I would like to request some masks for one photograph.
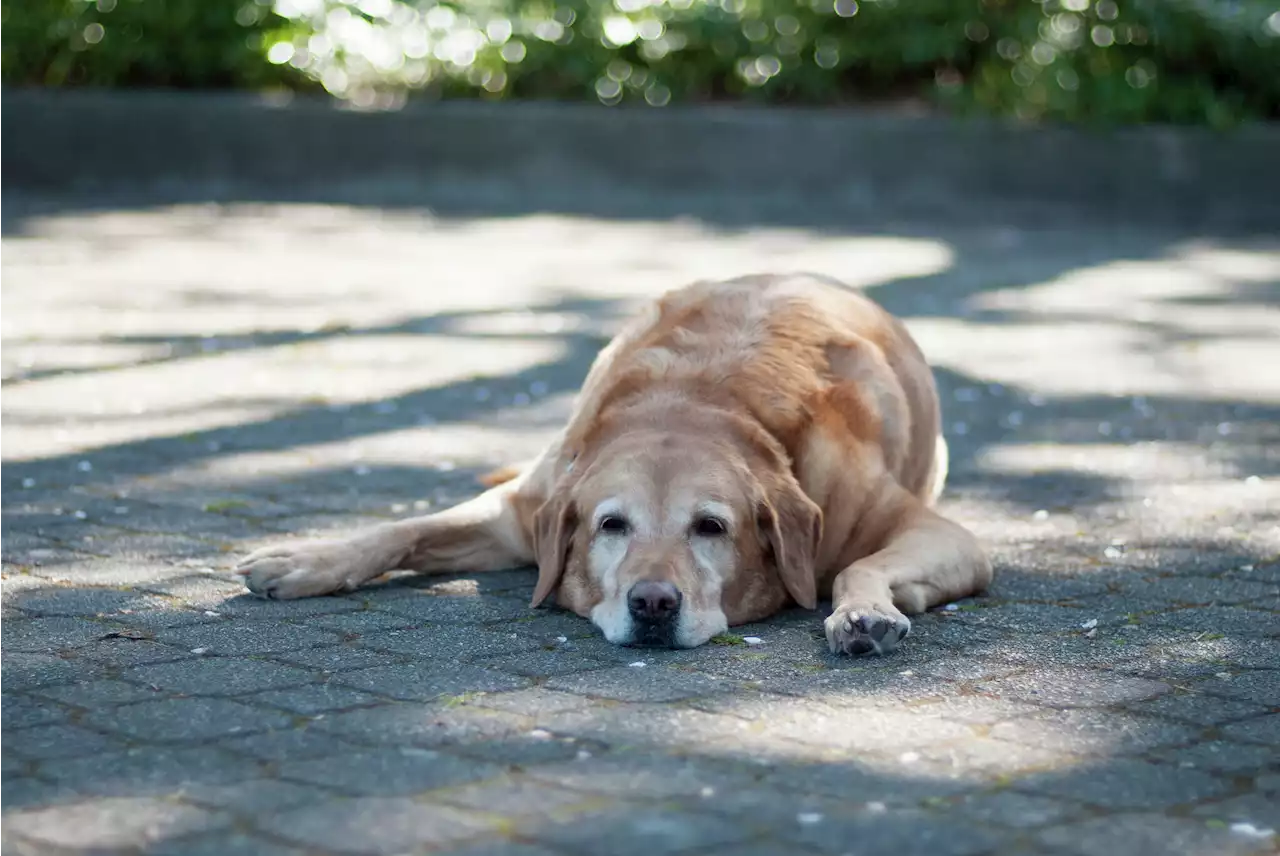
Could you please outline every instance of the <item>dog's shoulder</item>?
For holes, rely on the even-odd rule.
[[[578,435],[589,431],[604,410],[646,397],[739,410],[760,424],[796,460],[819,427],[829,440],[902,446],[897,434],[909,430],[910,414],[897,368],[919,357],[904,329],[885,311],[858,292],[823,278],[805,275],[779,275],[696,283],[666,294],[652,304],[604,350],[586,381],[575,417]]]

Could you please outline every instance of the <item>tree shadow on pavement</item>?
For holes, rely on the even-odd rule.
[[[616,853],[843,852],[851,845],[905,853],[1092,852],[1104,841],[1121,841],[1138,853],[1265,852],[1267,840],[1232,825],[1273,826],[1277,757],[1266,747],[1275,717],[1274,627],[1229,576],[1219,577],[1215,604],[1191,605],[1174,597],[1123,617],[1104,611],[1117,593],[1079,589],[1049,605],[1033,590],[1010,591],[1010,598],[921,616],[907,647],[893,658],[848,660],[827,654],[816,615],[798,610],[740,632],[762,636],[762,645],[716,644],[692,651],[625,650],[604,644],[582,619],[553,610],[528,611],[529,574],[440,577],[311,601],[280,603],[236,596],[217,578],[190,573],[125,589],[42,582],[5,595],[5,839],[15,852],[221,852],[497,852]],[[1204,616],[1219,632],[1182,633],[1188,614]],[[1262,574],[1280,570],[1273,557],[1242,555]],[[1187,542],[1184,550],[1213,551],[1217,545]],[[1101,618],[1090,634],[1080,619]]]
[[[527,609],[533,576],[527,569],[472,577],[397,577],[348,595],[282,604],[250,598],[224,570],[243,549],[309,531],[331,533],[447,506],[474,493],[483,468],[525,458],[562,420],[591,360],[634,300],[565,290],[532,306],[408,313],[392,322],[300,329],[278,326],[216,338],[218,353],[250,355],[289,345],[443,337],[499,348],[532,340],[552,348],[516,368],[419,384],[387,397],[350,404],[245,395],[240,404],[267,409],[230,425],[84,444],[70,451],[10,458],[4,468],[4,791],[6,851],[170,853],[428,852],[613,854],[928,853],[1266,852],[1280,791],[1276,748],[1279,560],[1269,539],[1278,517],[1256,497],[1280,471],[1280,405],[1249,387],[1180,377],[1154,392],[1111,394],[1106,360],[1089,362],[1093,331],[1161,382],[1177,348],[1263,341],[1265,331],[1201,324],[1214,308],[1272,309],[1276,283],[1244,276],[1154,299],[1145,318],[1097,305],[1041,302],[1039,287],[1088,270],[1179,259],[1189,233],[1162,228],[1109,231],[1076,222],[1030,230],[978,210],[971,221],[905,224],[809,208],[797,199],[734,199],[560,188],[503,199],[428,189],[403,202],[336,190],[306,201],[437,212],[446,222],[546,212],[611,220],[699,218],[714,235],[752,235],[757,226],[837,235],[923,238],[950,248],[946,270],[878,284],[872,295],[945,348],[937,373],[953,460],[944,508],[988,543],[1000,573],[989,595],[918,617],[905,650],[882,660],[839,660],[826,652],[819,615],[793,611],[691,652],[615,649],[575,615]],[[210,337],[160,329],[50,342],[50,346],[119,345],[153,355],[86,368],[68,360],[10,376],[5,392],[65,378],[105,377],[119,369],[183,369],[209,352]],[[1042,358],[1044,326],[1084,328],[1078,371],[1042,385],[983,370]],[[485,324],[510,313],[577,316],[571,329],[505,331]],[[35,221],[5,199],[5,238],[22,241]],[[55,428],[57,414],[6,413],[7,427]],[[393,440],[376,457],[347,459],[331,447]],[[981,352],[1001,335],[1025,335],[1026,351]],[[448,431],[475,445],[463,456],[443,449]],[[193,289],[192,312],[218,298]],[[139,198],[139,208],[179,201]]]

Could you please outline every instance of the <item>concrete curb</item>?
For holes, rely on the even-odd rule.
[[[778,218],[803,222],[806,208],[838,209],[853,220],[917,218],[1000,221],[1026,225],[1087,217],[1122,226],[1267,233],[1280,232],[1280,172],[1275,168],[1280,126],[1253,126],[1226,133],[1157,127],[1099,130],[1027,127],[1002,122],[907,116],[890,113],[736,108],[612,109],[583,105],[452,102],[414,105],[395,113],[357,113],[307,98],[276,106],[249,94],[10,90],[3,92],[3,188],[44,193],[161,191],[176,201],[281,198],[360,202],[363,196],[441,209],[446,213],[515,213],[538,210],[622,217],[699,215],[695,198],[716,194],[744,200],[743,223]]]

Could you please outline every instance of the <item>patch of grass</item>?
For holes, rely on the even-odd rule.
[[[746,644],[744,639],[741,635],[727,633],[723,633],[715,636],[709,640],[711,644],[726,646],[741,646]]]
[[[481,691],[474,692],[468,692],[452,696],[443,696],[439,699],[448,709],[470,703],[487,694]]]
[[[208,503],[203,506],[203,511],[218,513],[230,510],[250,507],[247,501],[236,499],[229,499],[227,500],[220,500]]]

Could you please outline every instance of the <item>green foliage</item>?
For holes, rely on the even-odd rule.
[[[954,111],[1073,121],[1174,121],[1223,125],[1251,118],[1280,118],[1280,0],[480,0],[275,0],[274,11],[217,0],[122,0],[110,14],[83,0],[51,1],[39,26],[6,7],[4,77],[7,82],[204,85],[258,85],[275,79],[320,86],[361,106],[393,105],[415,90],[438,96],[553,98],[654,105],[725,100],[826,105],[922,97]],[[141,15],[149,8],[141,39],[110,39],[112,15]],[[85,26],[106,21],[109,37],[85,50]]]
[[[7,0],[0,7],[0,37],[3,43],[0,72],[6,85],[50,85],[210,87],[257,87],[284,80],[284,73],[263,60],[263,33],[285,23],[266,6],[245,0]]]

